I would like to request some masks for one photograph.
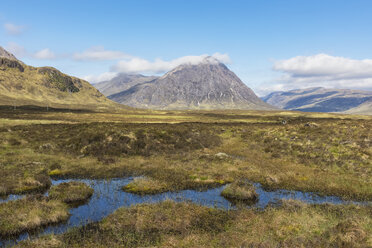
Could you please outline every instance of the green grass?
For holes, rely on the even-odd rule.
[[[70,204],[84,202],[90,198],[94,192],[94,190],[86,184],[82,182],[77,182],[73,181],[71,182],[61,183],[57,185],[51,187],[51,188],[48,193],[48,196],[52,199],[60,200],[61,201]]]

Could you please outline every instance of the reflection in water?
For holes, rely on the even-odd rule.
[[[65,223],[47,227],[37,234],[31,235],[27,233],[22,234],[15,240],[0,241],[0,245],[11,244],[15,242],[43,234],[55,233],[56,234],[65,232],[68,228],[88,224],[86,223],[98,221],[113,212],[120,207],[127,207],[141,203],[153,203],[170,199],[176,201],[187,201],[199,204],[204,206],[228,209],[236,208],[227,200],[220,195],[225,186],[220,187],[204,191],[186,190],[175,192],[168,192],[159,194],[142,196],[122,191],[121,187],[129,183],[133,178],[127,178],[125,179],[97,180],[52,180],[53,185],[70,181],[79,181],[84,182],[94,188],[94,194],[86,204],[75,208],[70,209],[71,216],[67,222]],[[322,196],[312,193],[307,193],[299,191],[280,190],[270,191],[265,191],[258,182],[253,184],[256,186],[256,191],[259,195],[258,201],[249,207],[254,207],[262,209],[270,204],[277,205],[281,199],[291,199],[300,200],[305,202],[318,204],[327,202],[337,204],[358,203],[345,201],[338,197],[332,196]],[[12,195],[7,198],[0,201],[14,200],[23,196]]]

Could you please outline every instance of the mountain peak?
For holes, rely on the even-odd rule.
[[[206,57],[194,63],[185,63],[175,68],[161,77],[151,81],[142,84],[138,84],[124,91],[109,96],[110,99],[126,105],[139,108],[166,109],[265,109],[273,109],[273,107],[265,103],[255,95],[253,91],[247,86],[231,71],[222,63],[214,57]]]
[[[17,58],[11,53],[6,50],[2,47],[0,45],[0,57],[6,58],[8,59],[17,60]]]
[[[221,62],[216,58],[212,56],[208,56],[204,58],[202,62],[202,63],[209,64],[220,64]]]

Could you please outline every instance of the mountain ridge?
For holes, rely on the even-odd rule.
[[[97,88],[100,92],[106,96],[109,96],[128,89],[133,86],[137,84],[150,81],[159,77],[154,76],[146,76],[139,74],[127,74],[121,73],[116,76],[110,80],[103,81],[92,85]]]
[[[273,92],[262,98],[265,102],[282,109],[303,111],[308,112],[340,112],[353,113],[351,109],[356,108],[366,102],[372,100],[372,91],[368,91],[344,89],[337,89],[331,88],[329,89],[321,87],[313,87],[315,88],[298,89],[287,91]]]

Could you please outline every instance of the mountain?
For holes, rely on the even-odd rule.
[[[273,107],[265,103],[232,72],[223,64],[211,57],[207,57],[200,63],[195,65],[189,64],[181,65],[172,70],[161,77],[151,81],[137,84],[128,89],[116,94],[108,96],[109,98],[117,102],[133,107],[157,109],[251,109],[264,110],[273,109]]]
[[[356,107],[350,109],[346,111],[345,112],[345,113],[352,114],[372,115],[372,99],[369,100]]]
[[[119,74],[119,75],[110,80],[101,82],[93,85],[95,87],[103,94],[106,96],[112,95],[121,92],[130,88],[135,85],[150,81],[155,79],[158,77],[152,76],[145,76],[138,74]]]
[[[279,108],[291,110],[296,110],[308,112],[345,112],[363,105],[364,103],[372,100],[372,91],[351,90],[345,89],[327,89],[320,87],[316,88],[298,89],[285,92],[274,92],[262,98],[266,102]]]
[[[38,68],[27,65],[16,59],[16,57],[1,47],[0,48],[0,105],[9,105],[14,106],[27,105],[44,106],[59,108],[72,108],[76,109],[81,108],[87,109],[116,108],[120,106],[108,99],[86,81],[66,75],[54,68],[50,67],[42,67]]]

